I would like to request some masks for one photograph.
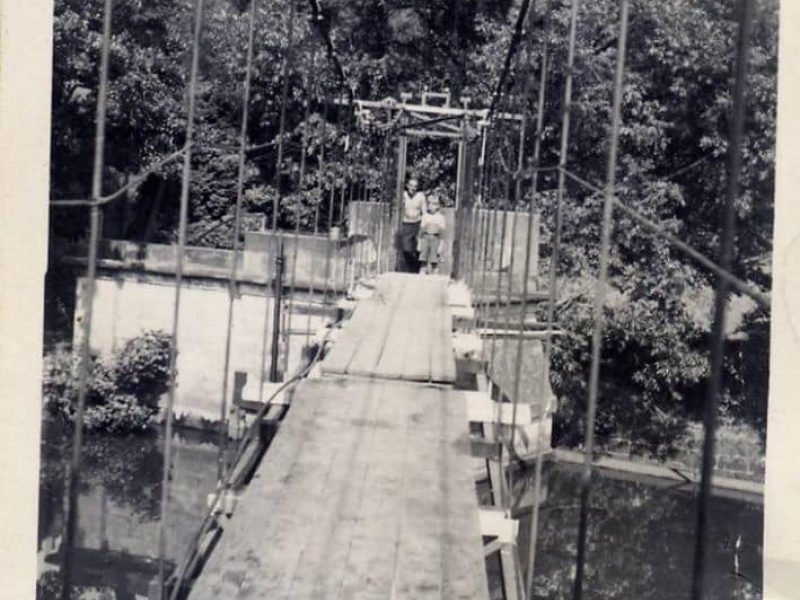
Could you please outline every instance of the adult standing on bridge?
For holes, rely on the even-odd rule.
[[[397,270],[403,272],[418,273],[420,267],[418,247],[418,238],[422,217],[426,210],[427,199],[424,193],[419,190],[419,180],[412,175],[407,181],[403,196],[402,219],[398,236],[398,251]]]

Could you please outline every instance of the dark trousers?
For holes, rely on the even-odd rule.
[[[420,222],[410,223],[403,222],[398,233],[397,240],[397,260],[396,271],[403,272],[418,273],[420,268],[419,253],[417,247],[417,240],[420,227]]]

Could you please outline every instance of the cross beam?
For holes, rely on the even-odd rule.
[[[478,120],[478,125],[484,127],[488,125],[487,120],[490,109],[474,109],[424,104],[409,103],[404,100],[398,101],[390,97],[377,101],[363,100],[357,99],[352,102],[360,109],[375,109],[393,111],[400,111],[413,114],[426,115],[452,116],[457,118],[462,117]],[[511,113],[504,112],[495,114],[494,118],[500,120],[522,121],[522,115]],[[352,104],[348,99],[336,98],[333,104],[346,106]]]

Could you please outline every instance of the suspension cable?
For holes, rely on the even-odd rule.
[[[290,278],[290,286],[288,298],[287,316],[284,329],[284,340],[283,373],[288,372],[289,358],[291,343],[291,324],[295,306],[294,298],[296,291],[297,264],[299,252],[300,238],[300,200],[305,198],[304,190],[305,182],[306,159],[309,131],[310,96],[315,84],[316,47],[312,47],[311,55],[310,74],[307,86],[304,111],[300,163],[298,178],[298,191],[300,198],[295,201],[295,210],[294,245],[292,251],[292,262]]]
[[[142,183],[151,175],[159,171],[165,166],[171,162],[181,157],[186,150],[186,146],[183,147],[148,167],[140,173],[130,178],[127,183],[112,193],[104,196],[98,196],[97,199],[74,199],[52,200],[49,203],[50,206],[55,207],[101,206],[111,202],[122,196]]]
[[[518,402],[520,388],[522,357],[525,323],[527,315],[527,303],[531,263],[531,242],[533,238],[533,231],[534,217],[533,208],[538,188],[538,179],[541,156],[541,147],[544,125],[544,112],[546,97],[546,83],[549,67],[549,47],[548,38],[550,23],[550,0],[545,0],[544,21],[545,32],[542,38],[542,56],[537,104],[537,112],[532,161],[533,165],[533,174],[530,191],[531,197],[526,236],[526,245],[522,284],[522,296],[523,300],[520,310],[514,383],[514,388],[512,412],[512,422],[516,423]],[[511,430],[511,449],[515,446],[515,426]]]
[[[314,204],[313,230],[313,234],[315,241],[319,233],[320,206],[324,193],[323,180],[325,164],[325,155],[327,132],[327,121],[329,113],[329,100],[326,94],[324,102],[323,116],[320,123],[320,127],[322,132],[320,144],[320,156],[317,168],[317,192]],[[311,255],[309,291],[309,298],[313,298],[315,291],[316,261],[317,254],[315,250]],[[307,326],[306,345],[308,346],[310,340],[311,318],[311,311],[309,310],[307,317]]]
[[[95,145],[92,184],[92,200],[96,203],[91,207],[87,274],[84,292],[83,326],[80,355],[77,405],[74,418],[74,431],[65,511],[66,515],[64,530],[64,551],[62,555],[62,575],[61,600],[70,600],[72,596],[71,584],[73,561],[73,551],[78,514],[78,500],[81,472],[81,458],[84,411],[87,397],[91,327],[92,323],[99,237],[100,233],[100,210],[96,202],[101,197],[104,165],[105,132],[107,105],[107,95],[113,0],[105,0],[98,93],[96,112]]]
[[[481,142],[480,152],[473,155],[473,164],[471,168],[478,171],[477,181],[473,176],[473,185],[477,184],[477,202],[475,200],[476,194],[473,189],[473,200],[471,208],[471,224],[469,256],[466,281],[469,289],[474,289],[474,285],[476,258],[480,237],[482,206],[482,188],[485,172],[485,152],[487,140],[487,136],[486,127],[481,128]]]
[[[740,279],[670,232],[666,228],[645,216],[639,211],[629,206],[615,196],[612,200],[614,206],[649,230],[655,235],[662,238],[689,257],[697,262],[718,277],[723,279],[735,290],[750,297],[761,306],[767,308],[771,304],[770,294],[762,291],[752,285]],[[558,168],[565,176],[598,195],[604,193],[604,189],[563,167]]]
[[[628,0],[621,0],[619,34],[618,38],[611,127],[604,199],[599,271],[595,289],[593,338],[586,423],[585,446],[585,458],[580,489],[580,513],[575,576],[573,595],[574,600],[580,600],[582,596],[587,534],[588,534],[588,514],[592,479],[595,418],[597,406],[602,340],[604,327],[604,314],[611,238],[613,203],[621,113],[626,46],[628,31]]]
[[[277,224],[281,201],[281,171],[283,159],[286,112],[286,107],[288,100],[288,76],[293,55],[295,11],[295,0],[290,0],[290,11],[288,19],[287,45],[281,70],[282,78],[282,85],[276,165],[274,180],[273,212],[271,226],[272,238],[270,246],[272,246],[272,256],[268,260],[266,268],[268,276],[265,291],[265,304],[260,363],[258,400],[263,401],[263,389],[266,378],[266,366],[267,346],[270,335],[270,309],[269,280],[273,281],[273,302],[277,301],[278,294],[276,286],[283,284],[279,279],[279,270],[275,263],[279,258],[279,253],[281,249],[281,242],[277,233]],[[271,366],[274,362],[274,348],[271,349],[271,357],[270,380],[274,379],[276,374]]]
[[[494,268],[494,263],[497,211],[497,207],[494,198],[494,192],[499,168],[493,160],[489,171],[486,185],[488,214],[486,216],[487,226],[485,232],[483,260],[483,266],[481,286],[481,304],[484,328],[489,318],[490,296],[487,292],[487,272],[491,261],[492,268]],[[486,355],[487,340],[483,337],[482,350],[483,357]]]
[[[293,51],[295,18],[295,8],[296,0],[289,0],[290,8],[288,19],[287,48],[282,67],[282,82],[280,115],[279,119],[278,150],[276,162],[275,185],[275,194],[273,200],[272,231],[274,237],[276,237],[277,225],[282,195],[281,177],[283,157],[286,116],[286,112],[288,101],[289,73],[293,65],[294,52]]]
[[[494,92],[488,113],[490,118],[495,111],[495,108],[499,102],[511,64],[512,59],[516,52],[521,38],[523,25],[526,19],[527,13],[529,9],[530,0],[523,0],[518,14],[508,51],[505,57],[503,67]]]
[[[238,171],[237,176],[237,190],[232,244],[233,250],[229,277],[227,322],[223,369],[222,398],[220,412],[219,443],[218,456],[218,481],[222,480],[226,472],[225,457],[228,439],[227,426],[228,421],[227,408],[227,396],[232,338],[234,303],[238,291],[237,278],[240,243],[241,215],[243,199],[246,160],[247,130],[252,73],[256,4],[256,0],[251,0],[250,4],[243,99],[242,100],[242,117],[240,130]]]
[[[500,261],[497,273],[495,296],[497,307],[502,306],[501,297],[502,281],[504,269],[503,261],[505,252],[510,199],[510,174],[503,173],[503,185],[504,195],[503,206],[499,214],[502,221],[500,239]],[[499,475],[502,499],[502,507],[506,510],[507,514],[510,509],[510,495],[507,477],[504,465],[504,433],[500,415],[502,398],[500,398],[494,409],[494,434],[496,439],[500,441],[497,447],[498,451]],[[498,332],[495,328],[491,336],[490,364],[493,379],[497,377],[498,370],[502,375],[503,370],[497,368],[497,351],[496,351]],[[510,308],[506,304],[505,311]],[[498,157],[500,152],[498,148]]]
[[[333,242],[331,236],[334,214],[336,185],[337,181],[335,169],[331,178],[331,184],[329,192],[327,220],[326,222],[327,230],[325,273],[323,300],[326,309],[329,303],[328,295],[329,291],[328,287],[330,282],[331,288],[331,295],[335,297],[334,283],[331,280],[331,272],[333,259],[332,255],[333,249]],[[341,124],[341,110],[337,110],[335,121],[335,136],[338,132]],[[335,166],[331,160],[334,170]]]
[[[176,367],[180,309],[180,297],[183,279],[183,264],[186,236],[191,178],[191,144],[193,140],[196,103],[196,92],[198,76],[203,7],[203,0],[197,0],[195,14],[192,57],[189,86],[186,138],[187,149],[184,156],[180,202],[178,237],[176,252],[175,291],[173,311],[173,323],[169,362],[170,379],[166,415],[166,422],[164,448],[164,462],[162,483],[161,516],[159,527],[159,592],[163,598],[166,576],[166,537],[172,464],[172,436],[176,382]]]
[[[704,586],[708,530],[708,516],[711,512],[711,491],[714,462],[716,415],[721,385],[725,345],[725,326],[729,281],[720,277],[716,288],[712,334],[710,375],[704,411],[704,437],[699,501],[697,507],[692,588],[692,600],[702,600],[704,593]],[[746,103],[748,54],[754,4],[753,0],[740,0],[739,11],[739,27],[737,43],[732,115],[725,194],[725,199],[719,257],[720,266],[725,272],[731,269],[735,240],[736,210],[735,206],[742,163],[742,151]]]
[[[564,171],[567,163],[572,99],[572,89],[579,0],[571,0],[568,54],[563,102],[559,162],[560,167],[555,215],[555,229],[549,269],[549,283],[546,327],[542,358],[542,366],[539,393],[541,404],[536,440],[537,453],[535,467],[533,501],[529,540],[529,555],[527,581],[528,598],[533,598],[536,572],[536,546],[538,537],[539,515],[539,506],[542,484],[543,453],[541,445],[544,434],[544,422],[552,408],[550,404],[551,398],[546,396],[549,389],[550,359],[552,352],[552,331],[555,326],[555,310],[558,294],[557,285],[558,263],[560,255],[563,220],[562,210],[566,182]]]
[[[352,92],[347,85],[343,68],[336,53],[331,37],[330,25],[324,16],[319,5],[319,0],[309,0],[309,4],[311,9],[312,20],[311,21],[322,37],[326,48],[326,55],[329,61],[332,63],[340,85],[347,97],[349,103],[352,103]]]

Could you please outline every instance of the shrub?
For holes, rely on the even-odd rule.
[[[126,432],[141,431],[147,428],[152,417],[157,413],[159,397],[169,388],[169,356],[170,336],[162,331],[150,331],[128,341],[121,351],[108,358],[95,355],[90,355],[83,423],[86,429],[92,431]],[[57,346],[45,356],[44,367],[43,394],[45,406],[50,413],[69,421],[74,421],[78,396],[79,355],[62,344]]]
[[[169,360],[170,338],[165,332],[149,331],[128,341],[115,360],[115,379],[118,391],[126,394],[135,396],[139,401],[149,405],[157,405],[158,398],[168,390],[169,376]]]

